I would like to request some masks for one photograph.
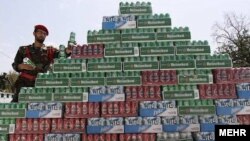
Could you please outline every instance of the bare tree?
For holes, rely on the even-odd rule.
[[[229,55],[232,59],[234,66],[235,67],[246,67],[250,66],[250,31],[249,33],[250,27],[250,21],[249,17],[241,15],[237,15],[234,13],[228,13],[230,14],[225,14],[224,18],[224,22],[223,24],[217,23],[215,23],[213,27],[213,31],[214,31],[212,35],[217,43],[219,45],[214,53],[217,54],[224,53],[228,53]]]

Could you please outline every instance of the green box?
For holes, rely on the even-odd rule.
[[[199,92],[196,88],[196,90],[192,90],[180,91],[163,91],[163,100],[176,99],[199,99]]]
[[[157,34],[157,41],[190,41],[191,37],[191,36],[190,32],[160,32],[158,33]]]
[[[81,63],[77,64],[73,63],[75,64],[54,64],[53,67],[53,72],[86,72],[86,65],[85,63]]]
[[[54,101],[61,102],[87,102],[88,100],[88,93],[54,93]]]
[[[213,76],[210,74],[205,75],[205,74],[203,75],[178,75],[178,78],[179,84],[212,84],[213,82]]]
[[[9,134],[14,133],[15,129],[15,124],[7,124],[9,125],[0,124],[0,135],[3,134]],[[2,141],[1,138],[0,139]]]
[[[59,78],[51,79],[37,78],[35,84],[36,87],[68,87],[69,85],[69,79],[67,78]]]
[[[200,69],[203,68],[231,68],[233,67],[232,62],[232,60],[196,60],[196,67]]]
[[[212,115],[216,114],[216,109],[214,105],[209,105],[207,106],[180,106],[178,107],[179,115],[209,115],[207,114]]]
[[[109,71],[122,71],[122,63],[88,63],[88,72],[94,72]]]
[[[145,33],[141,32],[143,33],[139,33],[123,34],[121,36],[121,41],[122,43],[131,42],[149,42],[156,41],[156,38],[155,33]]]
[[[119,85],[130,86],[141,85],[141,77],[107,77],[106,79],[107,85]]]
[[[0,117],[3,118],[25,118],[26,116],[26,109],[0,109]]]
[[[121,35],[119,34],[104,34],[100,35],[90,35],[92,36],[88,35],[87,37],[87,41],[89,44],[94,43],[113,43],[117,42],[120,43],[121,39]]]
[[[209,54],[211,53],[210,46],[177,46],[176,49],[176,54],[179,55],[204,55]]]
[[[147,6],[143,7],[142,6],[136,7],[137,6],[132,7],[128,6],[129,7],[125,6],[127,7],[123,6],[125,7],[120,7],[119,10],[120,15],[151,15],[152,13],[152,8],[151,6]]]
[[[98,78],[92,77],[94,78],[88,77],[90,78],[71,78],[71,85],[72,87],[77,86],[77,87],[79,86],[84,87],[97,86],[101,86],[105,85],[105,78]]]
[[[176,60],[172,61],[160,61],[160,68],[161,70],[176,69],[194,69],[195,67],[195,60]]]
[[[149,70],[159,70],[159,63],[158,61],[156,62],[124,62],[124,71],[134,71]]]
[[[41,93],[43,94],[39,93],[35,93],[37,94],[19,94],[19,102],[40,102],[49,101],[53,101],[53,94],[49,93]]]
[[[137,27],[139,28],[154,27],[160,28],[161,27],[170,27],[171,25],[171,19],[169,18],[165,19],[138,19],[137,22]]]
[[[135,56],[139,56],[139,48],[137,47],[122,47],[118,48],[105,48],[105,57],[124,57]]]
[[[141,47],[140,50],[140,56],[161,56],[174,55],[175,53],[175,48],[173,47]]]

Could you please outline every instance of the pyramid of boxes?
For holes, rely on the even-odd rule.
[[[19,103],[0,104],[0,140],[21,141],[105,141],[154,141],[204,141],[208,139],[211,141],[215,139],[215,125],[245,124],[250,125],[250,89],[250,68],[233,68],[231,59],[228,54],[211,55],[210,47],[207,41],[197,41],[191,40],[191,33],[188,27],[173,27],[169,14],[153,14],[152,7],[150,2],[125,3],[121,2],[119,6],[119,16],[104,16],[101,30],[88,31],[87,38],[88,44],[78,45],[75,40],[75,34],[71,32],[69,43],[73,50],[70,58],[65,58],[64,46],[60,46],[60,58],[55,60],[51,72],[39,74],[34,88],[22,88],[19,95]]]

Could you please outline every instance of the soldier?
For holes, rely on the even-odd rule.
[[[59,53],[59,50],[50,46],[46,47],[43,43],[45,39],[49,34],[49,32],[47,28],[43,25],[36,25],[34,28],[33,36],[34,34],[35,39],[34,43],[30,45],[24,46],[19,47],[13,63],[12,66],[15,71],[19,72],[19,75],[17,80],[15,83],[15,87],[16,89],[12,102],[18,102],[18,95],[21,88],[22,87],[34,87],[35,81],[36,78],[38,73],[44,73],[48,71],[50,67],[51,63],[53,63],[53,59],[58,57]],[[71,49],[67,48],[65,50],[66,57],[70,56],[71,52]],[[28,60],[30,62],[29,64],[24,62]]]

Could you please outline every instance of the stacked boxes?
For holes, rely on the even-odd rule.
[[[81,45],[76,44],[75,33],[71,33],[68,43],[72,50],[71,59],[67,58],[63,52],[64,46],[60,47],[60,58],[55,60],[51,71],[47,73],[41,73],[37,76],[35,87],[29,88],[22,88],[19,95],[19,104],[0,104],[0,140],[18,141],[22,140],[33,141],[73,141],[113,141],[117,140],[124,141],[136,140],[141,141],[163,141],[167,140],[174,141],[194,141],[215,140],[214,130],[216,125],[229,125],[250,124],[250,68],[232,68],[232,61],[228,54],[211,55],[211,50],[207,41],[191,41],[191,33],[188,27],[172,27],[172,21],[169,14],[153,14],[150,2],[125,3],[121,2],[119,6],[119,16],[104,16],[101,30],[88,31],[87,44]]]

